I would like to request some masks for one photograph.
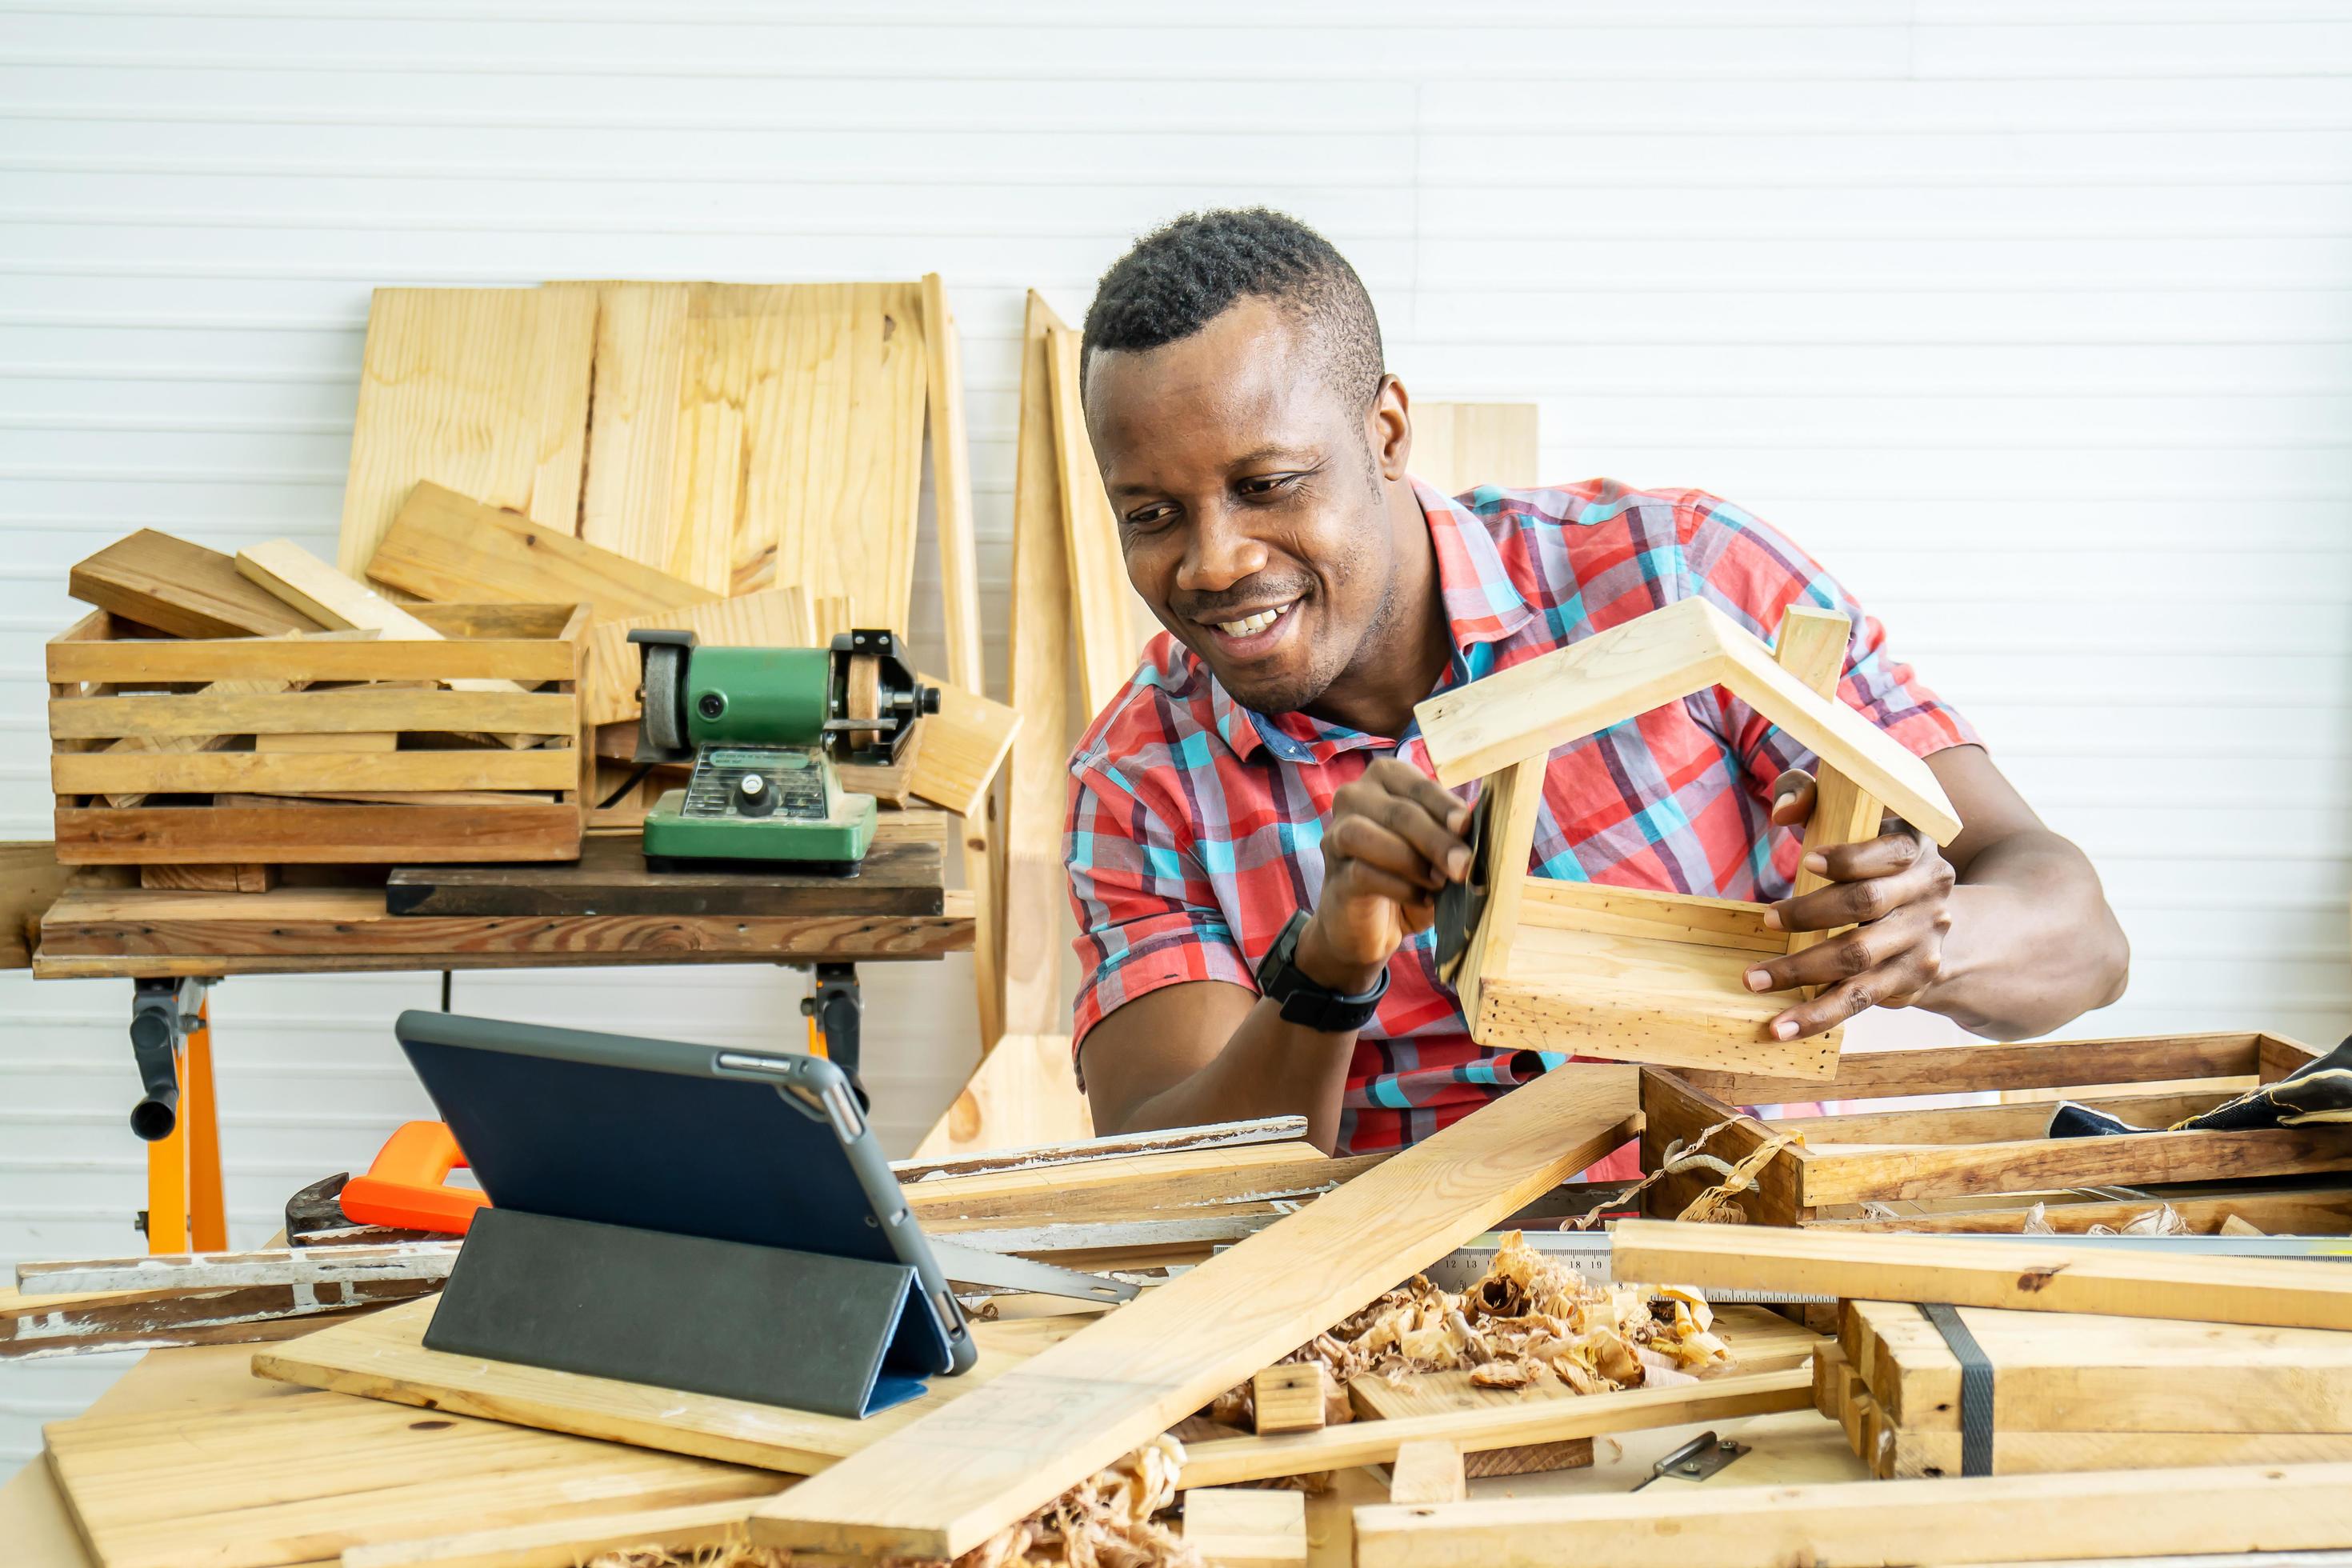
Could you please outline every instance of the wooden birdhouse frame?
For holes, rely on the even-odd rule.
[[[1804,841],[1807,851],[1875,837],[1886,808],[1943,844],[1957,837],[1961,822],[1927,764],[1834,695],[1851,630],[1844,616],[1791,606],[1778,633],[1776,653],[1704,599],[1691,598],[1423,702],[1415,711],[1438,781],[1449,786],[1482,779],[1477,852],[1470,883],[1479,898],[1453,979],[1474,1037],[1481,1043],[1816,1080],[1835,1073],[1842,1030],[1788,1043],[1768,1037],[1767,1022],[1801,998],[1796,992],[1749,993],[1741,976],[1761,958],[1801,949],[1835,932],[1783,933],[1764,927],[1762,904],[1528,877],[1528,868],[1548,757],[1552,750],[1714,686],[1725,687],[1818,757],[1816,807]],[[1801,872],[1798,893],[1823,885],[1823,879]]]

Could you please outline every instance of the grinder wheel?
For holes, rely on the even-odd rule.
[[[848,659],[845,676],[845,718],[854,721],[880,720],[880,660],[873,655],[858,655]],[[878,730],[854,730],[844,732],[844,744],[852,751],[882,744],[886,738]]]
[[[643,660],[642,738],[647,746],[667,752],[678,752],[688,749],[685,680],[687,649],[672,645],[647,646]]]

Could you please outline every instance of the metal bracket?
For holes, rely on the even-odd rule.
[[[852,1079],[863,1104],[868,1101],[858,1075],[861,1044],[862,999],[854,963],[829,962],[812,964],[816,989],[800,1004],[803,1016],[814,1019],[824,1037],[826,1057]]]
[[[1749,1447],[1730,1439],[1720,1438],[1712,1429],[1686,1442],[1657,1461],[1647,1477],[1629,1490],[1637,1491],[1660,1478],[1669,1476],[1678,1479],[1698,1481],[1706,1479],[1749,1450]]]

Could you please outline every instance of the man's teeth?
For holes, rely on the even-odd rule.
[[[1220,630],[1233,637],[1248,637],[1262,631],[1275,624],[1292,605],[1285,605],[1273,609],[1262,612],[1241,620],[1216,623]]]

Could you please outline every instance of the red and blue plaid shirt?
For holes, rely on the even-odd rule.
[[[1166,985],[1211,979],[1255,989],[1254,970],[1295,910],[1314,907],[1324,876],[1319,841],[1335,793],[1386,754],[1433,773],[1416,727],[1391,740],[1291,712],[1269,717],[1244,710],[1190,651],[1164,631],[1150,642],[1133,681],[1094,721],[1073,754],[1066,847],[1084,978],[1075,1008],[1076,1040],[1116,1008]],[[1884,632],[1821,567],[1773,529],[1701,491],[1637,491],[1605,479],[1538,491],[1482,488],[1453,500],[1419,483],[1455,650],[1440,691],[1528,660],[1680,600],[1700,595],[1768,642],[1791,603],[1837,609],[1855,624],[1839,695],[1920,756],[1977,737],[1884,647]],[[1786,898],[1801,850],[1797,835],[1768,826],[1770,786],[1785,768],[1812,766],[1812,755],[1722,688],[1713,688],[1561,748],[1550,755],[1531,869],[1551,878],[1753,900]],[[1486,1049],[1469,1039],[1455,994],[1437,978],[1432,932],[1412,936],[1390,962],[1390,985],[1374,1021],[1360,1032],[1344,1091],[1340,1148],[1364,1152],[1415,1142],[1565,1059],[1568,1053]]]

